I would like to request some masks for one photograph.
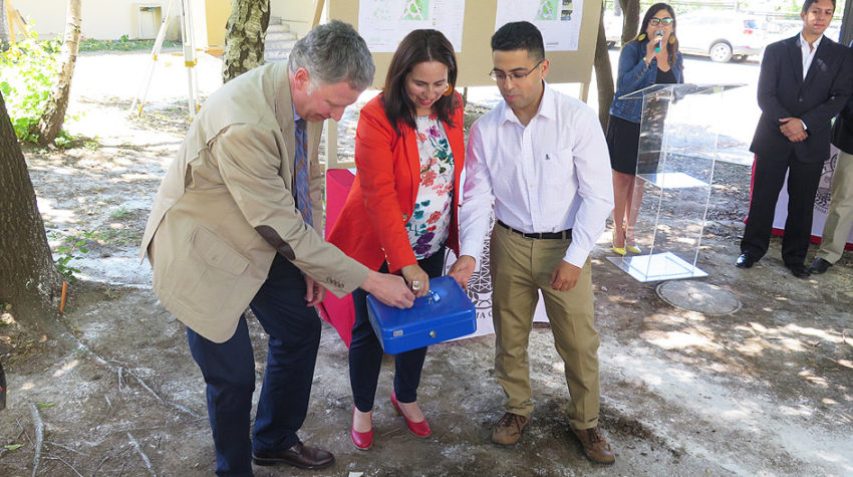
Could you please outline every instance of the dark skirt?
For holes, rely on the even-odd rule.
[[[640,128],[640,124],[631,122],[611,115],[609,118],[606,134],[606,140],[610,156],[611,168],[618,172],[632,175],[636,175]]]

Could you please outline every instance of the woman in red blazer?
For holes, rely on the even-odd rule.
[[[429,278],[443,275],[443,259],[446,246],[458,252],[457,212],[460,192],[459,185],[464,160],[463,105],[461,96],[454,91],[457,69],[453,48],[444,35],[435,30],[415,30],[403,39],[392,59],[382,93],[362,107],[357,128],[355,158],[357,174],[345,204],[328,240],[349,255],[372,269],[400,273],[418,297],[429,291]],[[368,450],[373,442],[372,411],[383,351],[368,319],[365,292],[359,289],[352,293],[355,317],[349,354],[350,376],[354,399],[353,422],[350,434],[355,447]],[[418,437],[429,437],[431,430],[417,402],[417,390],[426,353],[426,347],[396,355],[394,389],[390,397],[393,406],[405,419],[410,431]]]

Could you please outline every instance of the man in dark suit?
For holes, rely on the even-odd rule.
[[[841,258],[853,224],[853,96],[851,96],[845,107],[836,119],[832,132],[832,143],[840,149],[833,178],[831,193],[830,205],[823,231],[821,245],[809,270],[813,274],[821,274]],[[853,41],[849,46],[853,49]]]
[[[798,278],[807,278],[809,273],[804,264],[809,243],[814,201],[824,161],[829,157],[831,119],[843,108],[853,88],[853,61],[849,49],[823,36],[835,10],[835,0],[805,0],[801,13],[804,28],[797,36],[768,45],[762,62],[758,88],[758,102],[762,112],[750,150],[756,154],[753,190],[747,224],[736,264],[738,268],[749,268],[766,253],[777,199],[787,171],[789,203],[782,248],[782,256],[786,267]]]

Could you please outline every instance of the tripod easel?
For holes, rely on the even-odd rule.
[[[169,0],[166,5],[166,11],[162,18],[161,25],[155,40],[151,54],[152,62],[149,67],[145,81],[141,86],[131,106],[131,111],[141,115],[155,69],[166,33],[169,20],[172,14],[172,4],[176,1],[180,1],[181,35],[183,47],[184,64],[187,68],[188,80],[188,113],[191,118],[198,112],[200,106],[197,77],[195,68],[197,64],[193,23],[189,0]]]

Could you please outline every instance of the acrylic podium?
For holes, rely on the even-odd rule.
[[[643,101],[634,199],[637,221],[632,233],[641,253],[610,257],[607,259],[637,280],[643,282],[702,277],[707,276],[697,265],[707,210],[712,187],[719,135],[714,124],[726,120],[721,107],[726,92],[741,85],[659,84],[620,97],[624,100]]]

